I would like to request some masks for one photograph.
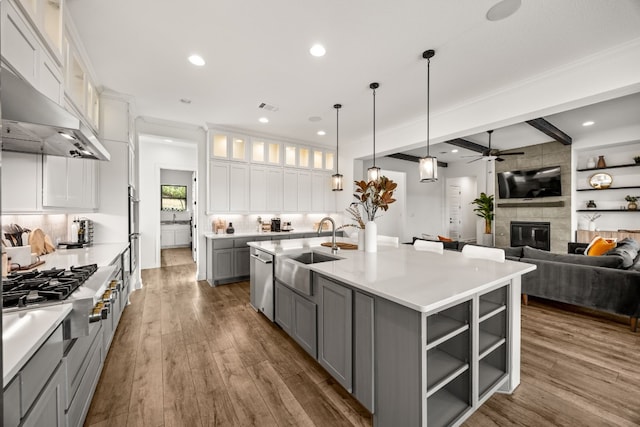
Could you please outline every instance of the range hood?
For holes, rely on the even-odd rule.
[[[94,133],[75,116],[38,91],[27,82],[21,79],[3,67],[1,73],[0,100],[2,104],[2,150],[7,151],[44,154],[57,156],[83,158],[110,161],[110,155]]]

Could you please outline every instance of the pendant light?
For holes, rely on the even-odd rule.
[[[379,86],[379,84],[375,82],[370,84],[370,87],[373,91],[373,163],[372,167],[368,168],[367,173],[368,181],[377,181],[380,177],[380,168],[376,167],[375,159],[375,121],[376,117],[375,108],[375,102],[376,90]]]
[[[433,182],[437,181],[437,173],[438,163],[435,157],[430,156],[429,147],[430,102],[429,103],[430,93],[430,59],[435,55],[435,51],[430,49],[423,52],[423,56],[427,61],[427,102],[426,129],[427,151],[427,156],[419,159],[419,166],[420,182]]]
[[[343,106],[340,104],[336,104],[333,106],[336,110],[336,174],[332,175],[332,191],[343,191],[343,176],[339,172],[339,109]]]

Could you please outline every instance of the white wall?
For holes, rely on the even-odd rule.
[[[206,133],[203,128],[144,118],[137,118],[136,128],[138,132],[139,152],[139,175],[140,221],[141,269],[160,267],[160,190],[160,169],[169,169],[189,171],[196,171],[199,182],[206,182]],[[198,252],[198,280],[205,279],[205,244],[203,234],[199,232],[196,241]],[[199,203],[198,222],[203,223],[206,217],[204,213],[204,203]],[[206,185],[198,185],[199,200],[205,200]],[[173,142],[164,142],[169,138]]]
[[[161,169],[160,184],[163,185],[183,185],[187,187],[186,191],[187,195],[186,206],[186,211],[182,212],[161,211],[161,221],[167,220],[171,220],[175,217],[176,220],[190,220],[192,213],[192,171],[188,171],[168,169]]]

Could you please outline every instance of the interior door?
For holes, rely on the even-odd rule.
[[[197,222],[198,214],[197,197],[198,193],[197,178],[195,170],[192,174],[192,181],[191,196],[192,204],[191,235],[191,239],[192,257],[194,262],[197,262],[197,247],[198,243]]]
[[[460,185],[449,185],[447,191],[448,196],[447,198],[448,202],[449,220],[449,237],[455,240],[459,240],[461,238],[462,222],[462,217],[461,213],[462,207],[462,191]]]

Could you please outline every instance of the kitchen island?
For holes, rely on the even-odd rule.
[[[275,321],[324,367],[341,384],[373,413],[374,425],[456,425],[461,423],[496,391],[512,393],[520,382],[520,276],[535,269],[533,265],[508,261],[501,263],[464,257],[460,252],[446,251],[442,254],[418,251],[408,244],[399,247],[379,246],[377,253],[343,250],[335,254],[338,260],[305,265],[312,275],[312,288],[305,292],[275,279]],[[311,251],[330,254],[330,248],[320,246],[327,238],[250,242],[253,248],[275,256],[276,265],[292,255]]]

